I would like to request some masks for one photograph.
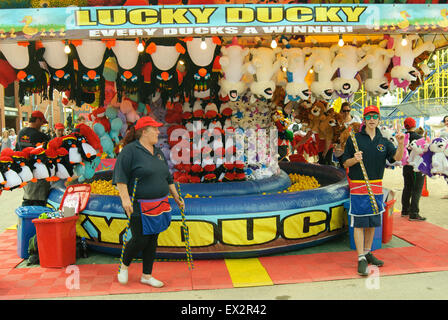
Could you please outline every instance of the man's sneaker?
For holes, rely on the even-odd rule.
[[[384,265],[384,262],[378,259],[370,252],[365,255],[368,264],[371,264],[380,267]]]
[[[363,259],[358,260],[358,274],[362,276],[368,276],[368,263],[366,259],[365,258],[361,258]]]
[[[410,214],[409,217],[409,221],[425,221],[426,219],[426,218],[421,216],[418,214]]]
[[[401,212],[401,217],[404,217],[409,216],[409,213],[405,212]]]

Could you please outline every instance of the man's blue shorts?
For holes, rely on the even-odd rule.
[[[350,219],[350,226],[356,228],[367,228],[378,227],[382,225],[382,214],[377,214],[373,215],[368,215],[362,216],[356,215],[349,215]]]

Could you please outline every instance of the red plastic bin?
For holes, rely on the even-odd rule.
[[[76,222],[79,216],[75,216],[62,218],[48,219],[33,219],[32,221],[36,228],[39,257],[41,267],[56,268],[62,268],[67,266],[76,262]]]
[[[382,243],[387,243],[392,239],[393,227],[393,208],[396,201],[396,199],[392,199],[384,203],[386,204],[385,210],[383,213],[383,226],[382,239]]]

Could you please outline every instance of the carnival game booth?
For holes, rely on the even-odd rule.
[[[176,205],[172,204],[174,221],[159,239],[160,255],[173,257],[182,254],[185,241],[190,241],[193,254],[200,257],[248,256],[278,252],[316,244],[346,231],[344,204],[348,201],[348,187],[343,170],[304,163],[285,164],[275,161],[289,159],[293,138],[310,133],[317,136],[298,149],[302,153],[317,154],[312,147],[320,140],[324,142],[323,152],[327,152],[331,144],[344,144],[351,130],[359,130],[360,123],[345,127],[335,106],[343,100],[351,102],[360,89],[373,98],[395,90],[406,90],[422,83],[425,73],[425,64],[435,49],[446,45],[447,11],[443,5],[347,5],[279,4],[151,6],[128,0],[123,6],[1,10],[0,48],[4,87],[18,80],[20,102],[27,96],[40,96],[43,101],[52,101],[54,90],[60,91],[65,106],[89,108],[91,125],[78,124],[74,133],[19,154],[9,150],[2,152],[2,190],[12,190],[42,178],[55,182],[48,203],[57,207],[66,184],[76,176],[76,182],[110,181],[110,172],[95,172],[103,159],[114,159],[121,150],[120,141],[127,131],[141,116],[150,115],[163,123],[158,146],[164,153],[174,178],[186,200],[186,222],[190,239],[184,238]],[[92,247],[115,254],[123,242],[126,219],[117,195],[93,195],[78,224],[78,235],[87,239]],[[298,174],[317,180],[318,184],[295,190],[291,180]],[[284,157],[271,153],[273,141],[286,152]],[[293,124],[300,124],[300,132],[290,128]]]
[[[344,172],[333,167],[299,163],[284,163],[280,173],[269,178],[253,181],[219,183],[211,184],[181,184],[182,195],[193,195],[185,198],[186,208],[186,225],[189,230],[189,242],[193,258],[201,259],[216,258],[251,257],[288,251],[316,245],[336,237],[347,231],[346,214],[344,206],[348,198],[347,183]],[[77,234],[86,239],[90,247],[98,251],[116,255],[120,254],[122,246],[122,239],[126,229],[127,217],[123,210],[118,196],[97,195],[92,194],[85,210],[81,213],[77,227]],[[160,234],[157,256],[161,258],[185,258],[185,242],[181,214],[174,201],[170,199],[172,210],[172,222],[168,229]],[[291,181],[287,173],[298,173],[316,178],[322,187],[305,191],[288,191]],[[49,205],[58,206],[66,187],[61,180],[52,190],[48,200]],[[111,179],[111,171],[97,172],[93,179]],[[129,232],[127,240],[133,235]]]

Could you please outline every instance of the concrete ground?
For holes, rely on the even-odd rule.
[[[405,300],[412,299],[425,300],[429,299],[442,300],[448,299],[448,271],[440,272],[431,272],[391,276],[381,276],[381,268],[377,278],[358,278],[354,279],[268,286],[212,290],[201,290],[174,292],[114,295],[87,297],[70,297],[65,299],[101,300],[105,299],[136,300],[144,299],[153,300],[301,300],[311,299],[318,300],[334,299],[338,300],[389,299],[401,299]],[[448,195],[448,185],[442,178],[427,179],[428,197],[422,197],[420,203],[420,215],[427,217],[428,222],[448,229],[448,199],[441,199],[443,195]],[[20,205],[23,193],[20,189],[10,192],[5,192],[0,196],[2,209],[0,216],[0,233],[9,227],[17,223],[17,217],[14,211]],[[401,210],[401,192],[403,185],[402,170],[398,168],[393,170],[386,170],[383,186],[396,191],[396,210]]]

